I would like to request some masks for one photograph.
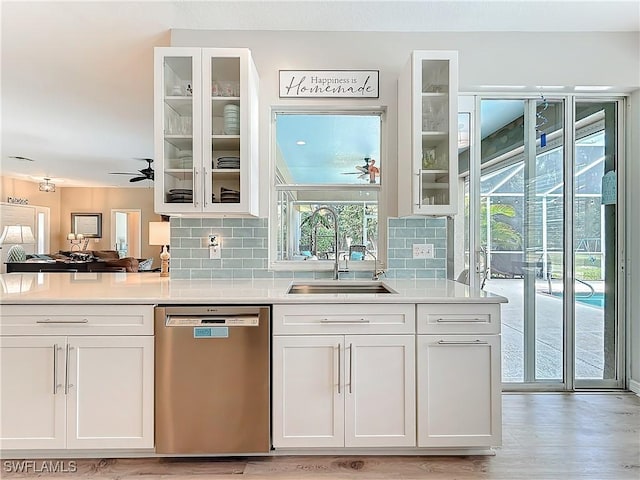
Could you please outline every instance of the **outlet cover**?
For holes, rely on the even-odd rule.
[[[434,259],[434,244],[413,244],[413,259]]]

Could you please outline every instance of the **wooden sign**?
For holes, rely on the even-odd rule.
[[[379,70],[280,70],[279,75],[279,98],[379,98]]]

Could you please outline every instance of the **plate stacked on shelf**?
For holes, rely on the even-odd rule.
[[[224,106],[223,113],[224,129],[224,133],[228,135],[239,135],[240,131],[240,127],[239,106],[234,104],[228,104]]]
[[[193,193],[192,189],[170,189],[167,195],[167,203],[193,203]]]
[[[193,166],[193,159],[191,150],[183,150],[178,152],[178,158],[170,161],[171,168],[184,169],[191,169]]]
[[[240,157],[234,156],[223,156],[217,158],[217,168],[222,169],[240,169]]]
[[[221,191],[220,200],[221,203],[240,203],[240,192],[236,190],[230,189],[224,188],[226,187],[221,187]]]

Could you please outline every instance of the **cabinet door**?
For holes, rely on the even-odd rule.
[[[83,336],[79,337],[69,337],[67,357],[69,374],[67,381],[68,396],[67,401],[68,417],[67,448],[152,448],[154,444],[153,433],[154,405],[153,376],[153,336],[127,336],[95,337]]]
[[[363,336],[347,336],[345,340],[345,388],[346,392],[345,437],[345,445],[351,447],[365,447],[370,446],[385,447],[416,446],[415,395],[415,337],[411,335],[365,335]]]
[[[202,125],[202,97],[201,48],[190,48],[163,47],[155,49],[155,75],[154,90],[155,106],[154,110],[155,166],[154,184],[155,194],[155,211],[159,213],[185,213],[202,211],[203,188],[202,171]]]
[[[257,173],[253,170],[256,166],[257,152],[256,134],[257,130],[257,73],[248,49],[207,48],[202,50],[203,100],[203,150],[204,210],[209,212],[250,214],[257,215],[257,197],[254,192],[257,188]]]
[[[399,175],[399,212],[401,216],[414,214],[423,215],[452,215],[457,213],[457,171],[458,155],[457,134],[458,130],[457,111],[457,92],[458,86],[457,51],[414,51],[400,78],[398,103],[407,113],[399,118],[398,163],[404,174]]]
[[[344,350],[342,344],[343,336],[274,336],[273,341],[273,444],[275,448],[304,447],[344,447]]]
[[[0,363],[2,383],[0,397],[0,440],[2,449],[59,449],[65,447],[65,406],[64,379],[65,369],[64,358],[65,338],[53,336],[18,336],[16,337],[0,337]]]
[[[418,335],[417,346],[418,412],[418,447],[488,447],[501,445],[501,389],[500,366],[500,337],[496,335],[479,336],[463,335],[438,336],[434,335]]]

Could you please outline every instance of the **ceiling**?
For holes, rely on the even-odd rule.
[[[61,186],[145,186],[149,181],[131,184],[126,176],[108,175],[114,171],[134,173],[147,165],[135,157],[153,157],[153,46],[169,44],[169,29],[376,31],[639,31],[638,1],[417,1],[412,2],[315,0],[293,1],[219,1],[197,2],[180,1],[96,2],[31,2],[2,0],[1,6],[1,81],[2,139],[0,160],[3,175],[38,181],[47,176]],[[10,156],[25,156],[35,161],[15,160]]]

